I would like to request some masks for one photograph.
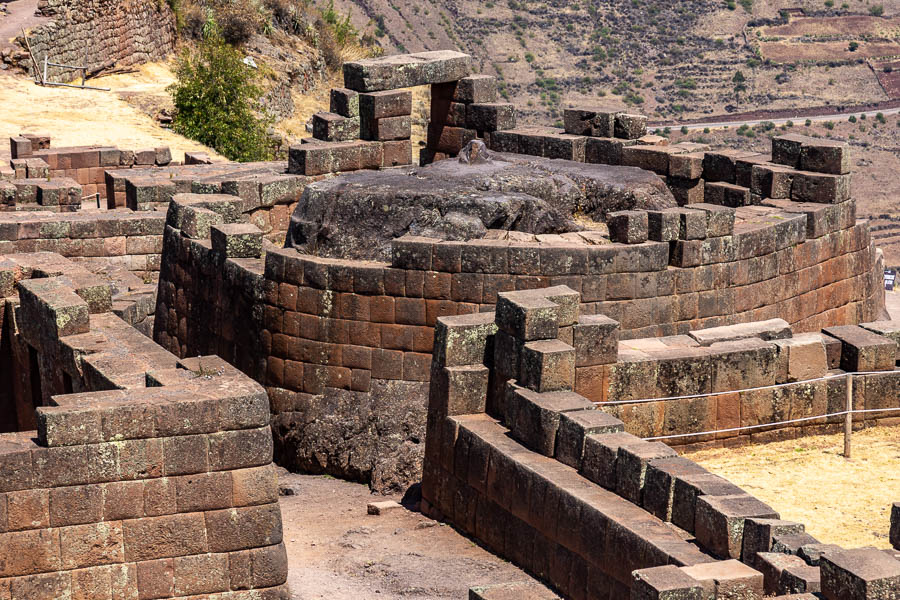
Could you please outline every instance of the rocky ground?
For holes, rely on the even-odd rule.
[[[379,516],[367,515],[367,503],[387,500],[382,496],[372,496],[367,486],[334,479],[330,477],[286,474],[279,479],[281,488],[294,494],[281,499],[285,541],[290,565],[289,582],[294,600],[358,600],[362,599],[409,600],[444,598],[464,599],[470,586],[526,580],[530,577],[513,565],[488,552],[449,526],[438,523],[406,508],[398,508]]]

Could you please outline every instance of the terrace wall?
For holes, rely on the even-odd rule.
[[[0,434],[0,539],[6,560],[0,562],[0,598],[226,598],[230,600],[287,600],[287,566],[274,468],[266,390],[216,356],[180,361],[110,313],[112,285],[59,257],[52,261],[63,273],[45,273],[46,255],[14,255],[0,266],[4,286],[0,305],[4,326],[0,333],[0,345],[17,349],[12,359],[0,352],[0,372],[14,377],[35,417],[36,430]]]

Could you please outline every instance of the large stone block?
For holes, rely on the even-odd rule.
[[[662,566],[638,570],[632,573],[633,579],[631,587],[631,600],[703,600],[703,589],[701,584],[683,570],[673,565]]]
[[[564,126],[567,134],[606,138],[613,138],[615,133],[615,113],[586,108],[571,108],[564,110]]]
[[[745,495],[713,496],[701,496],[697,499],[695,523],[695,533],[699,542],[710,551],[722,558],[740,558],[742,550],[744,523],[747,518],[779,519],[779,515],[770,507],[754,497]]]
[[[745,494],[741,488],[723,478],[711,473],[687,473],[676,475],[673,492],[672,509],[672,522],[677,526],[691,533],[695,533],[695,517],[699,496],[720,496]]]
[[[708,562],[690,566],[682,567],[683,571],[700,582],[704,589],[703,598],[743,600],[761,600],[764,595],[764,578],[762,574],[737,560],[724,560],[726,561]]]
[[[614,137],[629,140],[638,139],[645,135],[647,130],[647,117],[643,115],[638,115],[622,113],[615,114],[614,133]]]
[[[472,73],[472,60],[470,56],[459,52],[443,50],[401,55],[395,55],[344,63],[343,70],[345,87],[360,92],[371,92],[458,81]]]
[[[546,456],[554,456],[561,413],[593,409],[593,404],[574,392],[555,392],[539,393],[517,386],[510,386],[507,396],[507,417],[512,434],[529,448]]]
[[[608,213],[607,218],[611,241],[628,244],[639,244],[647,241],[648,237],[648,215],[646,211],[619,211]]]
[[[610,433],[589,435],[585,438],[583,458],[580,473],[588,479],[610,490],[615,490],[617,473],[616,465],[619,447],[624,445],[642,442],[640,438],[625,432]]]
[[[472,75],[461,78],[456,84],[453,95],[453,102],[468,104],[479,103],[492,103],[497,101],[498,93],[497,81],[495,77],[487,75]]]
[[[466,127],[481,132],[490,132],[514,129],[516,125],[516,110],[514,105],[509,103],[475,103],[467,106]]]
[[[624,430],[624,425],[620,420],[601,410],[587,409],[585,410],[561,413],[554,457],[558,460],[576,469],[581,469],[585,438],[589,435],[620,432]]]
[[[649,460],[647,465],[642,502],[642,506],[649,512],[664,521],[671,522],[676,478],[680,476],[693,475],[705,475],[709,474],[703,467],[692,461],[682,457],[668,457]]]
[[[642,502],[648,464],[652,460],[677,457],[677,453],[670,447],[660,442],[650,442],[642,441],[638,443],[624,444],[617,448],[616,472],[616,492],[624,498],[639,506]]]
[[[822,594],[827,600],[890,600],[897,597],[897,592],[900,588],[900,562],[880,550],[873,548],[858,549],[827,553],[822,556],[820,565]]]
[[[767,594],[774,595],[813,592],[820,592],[820,576],[819,569],[809,565],[800,557],[781,553],[759,553],[756,568],[764,574],[764,588]]]
[[[473,314],[445,317],[440,317],[437,321],[435,329],[435,338],[433,360],[436,364],[446,366],[478,365],[485,363],[489,340],[497,330],[493,313],[471,313]]]
[[[538,392],[545,392],[573,390],[575,382],[575,349],[561,340],[539,340],[528,342],[523,346],[519,383],[523,386]]]
[[[846,371],[851,372],[880,371],[893,370],[896,362],[897,350],[897,342],[889,338],[884,337],[855,325],[846,325],[827,328],[823,330],[824,333],[841,341],[842,345],[841,358],[841,368]]]
[[[543,290],[522,290],[524,291],[507,292],[499,293],[496,310],[496,322],[499,329],[521,340],[530,341],[556,338],[558,333],[560,306],[549,300]]]
[[[618,357],[619,323],[603,315],[582,315],[574,326],[573,335],[573,344],[576,354],[576,367],[581,367],[610,364],[616,363]]]
[[[777,349],[776,360],[776,383],[783,383],[801,381],[818,378],[824,375],[828,369],[826,351],[821,334],[800,334],[794,337],[780,340],[774,340],[773,343]]]
[[[805,529],[803,524],[782,520],[749,518],[745,520],[744,527],[741,561],[756,568],[757,554],[772,551],[773,541],[776,536],[794,535],[804,533]]]
[[[331,112],[319,112],[312,115],[313,133],[314,138],[324,141],[334,142],[351,141],[360,138],[360,121],[358,117],[347,117]]]

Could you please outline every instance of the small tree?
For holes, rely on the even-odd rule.
[[[855,52],[858,48],[859,47],[859,43],[855,41],[851,41],[848,46],[848,50],[851,52]]]
[[[260,91],[253,81],[253,72],[243,61],[240,53],[223,40],[217,27],[213,23],[197,51],[181,56],[176,68],[176,82],[169,87],[175,106],[174,130],[179,133],[213,148],[231,160],[240,161],[265,160],[271,156],[266,130],[268,122],[258,116]]]

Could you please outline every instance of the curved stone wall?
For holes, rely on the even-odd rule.
[[[213,250],[209,241],[187,238],[170,219],[164,252],[157,318],[157,340],[165,347],[218,352],[264,382],[272,400],[277,458],[284,465],[372,481],[377,489],[400,489],[417,478],[421,461],[434,324],[438,317],[478,312],[495,304],[499,292],[564,284],[582,294],[581,314],[603,314],[620,322],[621,339],[677,335],[698,329],[781,317],[798,332],[875,320],[882,310],[881,265],[865,224],[856,222],[853,201],[832,205],[772,201],[772,205],[738,208],[732,233],[704,239],[634,244],[600,243],[592,234],[570,234],[529,242],[493,239],[462,243],[407,237],[394,241],[392,264],[320,258],[288,249],[269,248],[264,260],[227,258]],[[578,391],[596,401],[607,400],[613,371],[584,371]],[[258,341],[249,333],[238,341],[227,322],[249,324],[240,330],[261,331]]]

